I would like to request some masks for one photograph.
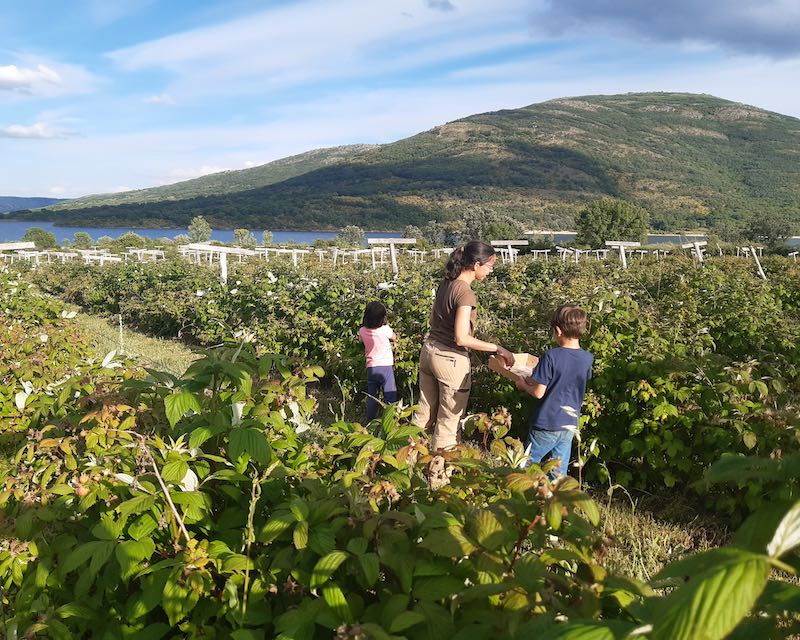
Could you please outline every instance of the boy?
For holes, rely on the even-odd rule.
[[[563,475],[567,474],[573,438],[578,428],[580,411],[585,395],[587,381],[591,378],[591,369],[594,359],[591,354],[580,348],[579,338],[587,331],[587,313],[577,306],[568,304],[557,307],[551,322],[554,338],[559,346],[545,352],[541,357],[530,378],[518,381],[517,388],[541,400],[531,416],[526,450],[530,455],[529,463],[539,463],[548,454],[554,459],[560,459],[560,464],[554,471]]]

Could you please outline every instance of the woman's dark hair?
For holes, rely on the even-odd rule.
[[[387,311],[385,307],[381,302],[375,301],[367,303],[365,309],[362,324],[365,327],[371,329],[375,329],[387,324]]]
[[[477,262],[484,266],[495,254],[495,250],[491,245],[478,241],[471,241],[462,247],[457,248],[451,252],[444,270],[444,277],[448,280],[453,280],[457,278],[465,268],[471,267]]]

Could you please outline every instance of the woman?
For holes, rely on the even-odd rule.
[[[457,445],[459,423],[467,405],[471,384],[469,349],[497,354],[509,366],[513,366],[513,355],[502,346],[472,337],[472,329],[476,314],[477,301],[471,287],[475,281],[483,281],[492,271],[497,258],[491,246],[478,241],[472,241],[450,253],[445,269],[444,277],[437,290],[430,318],[430,330],[424,340],[419,366],[420,400],[418,409],[414,413],[413,422],[432,434],[432,450],[447,449]]]

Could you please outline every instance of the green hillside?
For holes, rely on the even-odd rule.
[[[63,199],[40,197],[27,197],[5,196],[0,196],[0,214],[37,207],[44,207],[65,201]]]
[[[248,170],[223,173],[171,186],[75,201],[29,214],[32,220],[46,218],[70,225],[145,224],[151,226],[184,226],[193,215],[203,214],[217,227],[280,228],[336,228],[350,223],[376,230],[451,218],[469,206],[487,207],[513,215],[541,228],[572,228],[574,214],[581,204],[604,195],[625,197],[649,208],[655,229],[711,227],[721,221],[778,213],[800,216],[800,120],[706,95],[653,93],[558,99],[522,108],[469,116],[394,143],[370,147],[358,146],[312,152],[293,164],[290,159]]]

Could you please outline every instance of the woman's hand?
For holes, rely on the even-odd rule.
[[[502,359],[508,369],[514,365],[514,357],[512,353],[507,349],[499,345],[497,345],[496,355]]]

